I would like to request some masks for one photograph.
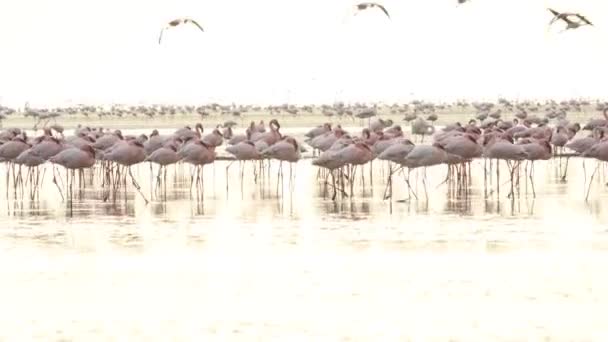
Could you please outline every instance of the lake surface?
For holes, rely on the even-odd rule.
[[[288,165],[283,164],[284,181],[277,182],[277,162],[254,182],[253,165],[247,163],[241,187],[239,164],[221,161],[204,168],[204,186],[191,188],[189,167],[169,167],[166,186],[157,187],[146,164],[132,170],[149,204],[130,186],[105,200],[98,177],[74,194],[72,202],[64,201],[52,181],[52,169],[47,165],[41,189],[32,201],[27,188],[15,192],[11,184],[7,195],[5,177],[0,184],[0,316],[0,340],[81,341],[166,341],[170,340],[303,341],[584,341],[607,340],[608,277],[604,275],[608,259],[608,211],[601,209],[608,196],[604,177],[595,177],[588,202],[585,198],[583,159],[570,159],[567,183],[560,180],[557,160],[535,164],[535,199],[524,177],[513,199],[506,198],[510,185],[501,177],[499,195],[494,185],[484,189],[483,160],[473,162],[472,183],[459,193],[442,184],[448,167],[442,166],[427,169],[427,194],[425,198],[422,171],[410,175],[419,200],[405,201],[409,195],[402,174],[393,176],[393,200],[384,200],[388,165],[374,161],[370,185],[369,165],[357,173],[353,196],[332,198],[307,158],[293,167],[294,180],[290,185]],[[587,181],[596,163],[588,159],[586,163]],[[300,135],[304,129],[290,131]]]

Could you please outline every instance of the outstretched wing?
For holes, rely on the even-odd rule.
[[[159,44],[161,44],[163,33],[165,29],[164,27],[163,29],[161,29],[159,37]]]
[[[384,6],[379,4],[374,4],[378,7],[384,12],[386,16],[390,19],[390,16],[388,12]]]
[[[372,2],[364,2],[358,4],[357,7],[358,10],[364,10],[368,8],[377,7],[381,9],[390,20],[390,16],[388,12],[384,6],[380,4]]]
[[[559,19],[560,19],[560,13],[550,8],[547,9],[554,15],[554,16],[550,22],[549,25],[553,24],[553,23]]]
[[[191,23],[195,25],[203,32],[204,32],[204,30],[201,25],[199,25],[196,21],[191,19],[188,19],[184,21],[187,22]]]
[[[593,25],[587,18],[582,15],[578,14],[575,15],[582,21],[589,25],[593,26]]]
[[[547,9],[555,16],[559,16],[560,14],[560,13],[550,8]]]

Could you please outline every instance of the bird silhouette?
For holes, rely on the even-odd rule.
[[[382,10],[389,19],[390,19],[390,15],[384,6],[380,4],[372,2],[364,2],[356,5],[357,12],[358,11],[362,11],[368,9],[370,9],[376,7]]]
[[[564,21],[567,25],[564,30],[575,29],[585,25],[593,26],[592,22],[590,21],[584,16],[578,13],[561,13],[555,10],[548,8],[548,9],[554,16],[548,25],[551,25],[557,21],[560,20]]]
[[[164,31],[171,28],[184,24],[190,23],[195,25],[203,32],[205,31],[204,30],[201,25],[196,22],[195,20],[187,18],[181,18],[170,21],[167,25],[167,26],[162,29],[160,33],[159,40],[159,44],[161,43]]]

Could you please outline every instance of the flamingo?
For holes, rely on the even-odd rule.
[[[174,164],[181,160],[181,158],[177,152],[177,147],[173,144],[166,144],[168,145],[159,148],[146,157],[144,160],[148,162],[158,164],[159,168],[157,176],[157,185],[160,184],[160,179],[161,173],[164,169],[164,179],[166,185],[166,166]]]
[[[235,145],[237,144],[251,139],[252,132],[255,131],[255,122],[251,121],[250,126],[246,129],[245,134],[239,134],[235,135],[228,141],[228,145]]]
[[[196,22],[195,20],[187,18],[178,18],[180,19],[175,19],[169,22],[166,27],[163,28],[160,33],[159,38],[159,44],[161,43],[164,31],[182,24],[187,24],[189,23],[194,25],[199,28],[203,33],[205,31],[204,30],[201,25]]]
[[[388,19],[390,19],[390,17],[389,13],[384,6],[378,3],[372,2],[364,2],[356,5],[356,7],[357,11],[361,11],[373,8],[378,8],[384,12]]]
[[[262,152],[262,157],[267,158],[279,160],[279,166],[277,182],[277,193],[278,191],[278,185],[279,179],[282,179],[282,162],[284,161],[289,162],[290,168],[290,183],[292,180],[293,171],[292,168],[292,164],[298,161],[301,157],[300,146],[295,138],[289,136],[285,136],[282,140],[270,146],[263,151]]]
[[[131,166],[142,162],[146,159],[146,155],[143,144],[137,140],[132,140],[122,143],[118,143],[104,152],[103,159],[105,160],[114,162],[122,166],[127,168],[130,177],[133,185],[137,190],[147,204],[149,202],[141,192],[141,188],[134,177],[131,170]],[[124,182],[126,182],[126,174],[124,177]]]
[[[280,132],[279,133],[280,125],[276,119],[272,119],[269,123],[270,128],[270,132],[260,133],[252,133],[251,137],[251,141],[255,143],[259,141],[262,141],[269,146],[271,146],[281,140],[282,136]]]
[[[215,128],[212,133],[209,134],[203,137],[202,140],[204,142],[208,145],[214,147],[216,147],[222,145],[223,141],[223,135],[220,131],[218,125],[218,128]]]
[[[316,127],[312,129],[305,134],[305,137],[312,139],[323,134],[327,133],[331,131],[331,123],[323,123],[325,124]]]
[[[526,153],[525,159],[531,162],[529,177],[531,182],[531,184],[534,198],[536,197],[533,178],[534,168],[534,160],[547,160],[551,158],[552,154],[552,150],[550,142],[546,140],[539,140],[527,139],[529,140],[522,141],[520,145]]]
[[[185,146],[177,153],[182,157],[183,161],[194,166],[196,170],[196,184],[204,185],[201,179],[201,175],[204,165],[208,164],[213,163],[216,157],[216,153],[214,147],[207,144],[200,140],[197,140]],[[191,175],[191,187],[194,183],[194,172]]]
[[[65,149],[50,158],[49,161],[53,164],[58,164],[71,171],[72,171],[72,179],[74,170],[79,170],[91,168],[95,165],[95,149],[89,145],[84,145],[80,148],[73,147]],[[56,180],[55,169],[53,166],[53,182],[57,187],[63,199],[65,199],[61,190]],[[65,181],[69,186],[70,194],[72,193],[71,188],[71,183]],[[69,177],[66,173],[66,179]]]

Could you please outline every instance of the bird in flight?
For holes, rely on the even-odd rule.
[[[195,20],[186,18],[181,18],[170,21],[167,25],[167,26],[162,29],[160,33],[159,40],[159,44],[160,44],[162,40],[163,32],[167,29],[168,29],[184,24],[190,23],[195,25],[203,32],[205,31],[204,30],[201,25],[198,24]]]
[[[390,19],[390,16],[388,12],[384,6],[380,4],[372,2],[364,2],[356,5],[356,9],[359,11],[364,11],[362,10],[370,9],[376,7],[382,10],[389,19]]]
[[[469,0],[457,0],[458,2],[458,4],[463,4],[467,2],[469,2]]]
[[[561,13],[550,8],[548,9],[554,16],[548,25],[551,25],[557,21],[562,20],[568,24],[564,31],[570,29],[575,29],[585,25],[594,26],[587,18],[582,15],[578,13]]]

